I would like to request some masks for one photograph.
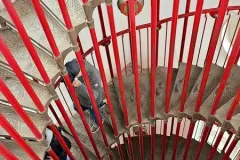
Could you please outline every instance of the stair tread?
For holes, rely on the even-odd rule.
[[[30,75],[39,80],[42,80],[41,76],[36,66],[23,42],[19,36],[18,33],[9,28],[5,29],[0,30],[0,34],[3,38],[15,59],[18,63],[20,67],[26,74]],[[36,49],[39,56],[42,61],[44,67],[47,68],[47,72],[50,78],[51,79],[55,79],[60,75],[60,71],[55,61],[51,56],[44,52],[36,46],[35,45],[35,49]],[[7,62],[3,56],[4,55],[0,54],[0,61],[5,62],[3,63],[7,64]]]
[[[226,103],[233,97],[236,95],[237,91],[240,86],[240,81],[235,81],[238,79],[240,79],[240,68],[239,66],[235,66],[233,67],[227,82],[226,86],[222,95],[221,100],[219,104],[219,108]],[[204,118],[206,118],[210,115],[209,110],[212,106],[218,87],[216,87],[204,102],[201,106],[200,113]]]
[[[18,0],[13,3],[13,4],[27,32],[29,36],[30,37],[34,39],[37,43],[46,48],[51,51],[51,49],[46,37],[36,13],[33,7],[31,0]],[[70,41],[67,33],[64,28],[59,25],[55,19],[48,14],[45,14],[51,30],[53,34],[55,40],[60,51],[61,52],[62,52],[70,48]],[[5,19],[11,24],[13,24],[13,23],[6,9],[2,9],[0,12],[1,16]]]
[[[202,99],[202,103],[203,103],[217,86],[219,83],[220,82],[223,71],[223,68],[214,64],[212,64],[211,69],[209,73],[208,79],[204,94]],[[184,114],[185,112],[188,116],[192,116],[194,112],[194,110],[196,103],[197,98],[199,93],[199,89],[200,87],[203,74],[204,69],[203,69],[196,82],[193,87],[191,92],[185,104],[185,109]]]
[[[240,113],[239,113],[235,115],[234,115],[231,120],[231,123],[235,130],[237,131],[240,127],[239,118],[240,120]]]
[[[1,139],[0,142],[2,144],[8,148],[18,159],[23,160],[31,160],[31,159],[22,148],[18,146],[18,145],[15,141],[11,140]],[[40,158],[40,159],[44,159],[46,152],[46,151],[48,147],[46,143],[44,142],[46,141],[42,142],[36,142],[32,141],[32,142],[29,141],[27,142],[34,151]],[[0,154],[0,160],[4,160],[6,158],[3,158]]]
[[[177,76],[175,82],[172,93],[170,103],[171,101],[169,114],[174,115],[172,116],[176,116],[178,115],[181,99],[183,87],[185,75],[185,72],[187,64],[185,63],[180,63],[178,70]],[[188,85],[187,98],[190,93],[195,83],[198,78],[198,77],[201,72],[202,68],[198,67],[199,66],[192,65],[189,81]]]
[[[8,106],[3,104],[0,104],[0,111],[5,117],[12,125],[18,132],[22,137],[27,138],[35,139],[35,137],[31,131],[27,126],[23,120],[17,115],[12,106]],[[44,135],[45,134],[45,130],[47,126],[51,121],[51,120],[46,113],[42,114],[35,113],[31,112],[27,112],[30,118],[36,126],[39,131]],[[0,135],[3,136],[7,136],[8,134],[4,129],[0,128]]]
[[[84,10],[82,5],[79,0],[69,0],[67,1],[66,2],[67,10],[68,10],[71,20],[74,26],[83,25],[83,23],[86,27],[86,18]],[[58,16],[57,17],[62,23],[64,23],[63,17],[58,3],[56,0],[41,0],[42,3],[46,10],[54,13],[54,16]]]
[[[0,76],[12,93],[18,101],[22,106],[33,110],[38,110],[36,106],[31,99],[27,92],[24,88],[21,83],[13,73],[7,69],[0,67]],[[47,88],[47,87],[30,80],[28,80],[33,88],[35,92],[38,96],[40,100],[45,107],[49,105],[49,104],[52,99],[52,97]],[[0,100],[7,101],[3,94],[0,94]]]

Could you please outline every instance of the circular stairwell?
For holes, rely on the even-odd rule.
[[[237,64],[240,53],[240,32],[233,44],[232,52],[235,57],[226,57],[221,62],[221,41],[219,37],[221,28],[208,21],[222,24],[220,18],[225,16],[227,11],[239,16],[240,4],[228,7],[224,10],[226,0],[222,0],[219,8],[203,9],[200,14],[201,24],[201,34],[198,38],[199,45],[183,43],[179,46],[185,46],[186,51],[193,46],[194,60],[190,64],[188,60],[178,60],[181,55],[176,52],[171,71],[168,64],[170,51],[168,45],[175,44],[168,39],[175,29],[169,30],[168,25],[173,22],[175,18],[167,18],[158,22],[158,28],[157,32],[165,42],[158,52],[159,56],[157,60],[154,83],[155,106],[154,117],[150,117],[152,109],[151,97],[152,77],[152,68],[150,36],[151,23],[141,25],[136,27],[139,35],[139,43],[141,43],[141,30],[145,29],[147,38],[147,52],[142,53],[142,43],[139,51],[140,63],[130,58],[133,51],[134,44],[127,43],[123,36],[133,39],[127,36],[133,31],[128,29],[117,33],[117,40],[122,42],[120,70],[115,71],[114,65],[118,65],[115,60],[116,56],[107,51],[113,44],[112,37],[105,36],[103,40],[99,41],[99,45],[104,46],[105,50],[101,50],[104,61],[104,66],[108,79],[106,100],[107,104],[99,110],[104,120],[103,125],[109,147],[102,137],[101,130],[92,134],[97,149],[93,147],[93,143],[89,138],[90,133],[86,129],[85,124],[76,112],[71,116],[69,122],[73,125],[86,153],[88,159],[119,159],[123,160],[134,159],[160,159],[164,160],[177,159],[199,160],[212,159],[239,159],[240,119],[240,68]],[[69,0],[65,2],[74,28],[70,29],[65,26],[65,20],[62,16],[61,9],[56,0],[40,0],[41,5],[60,54],[57,58],[52,51],[52,47],[49,43],[35,10],[31,0],[17,0],[12,4],[17,12],[36,51],[52,83],[47,84],[30,55],[18,28],[5,8],[1,6],[0,15],[0,35],[3,40],[20,67],[44,108],[44,112],[40,112],[23,84],[4,55],[0,53],[0,75],[1,79],[36,126],[40,133],[44,136],[47,127],[53,124],[54,117],[50,116],[49,106],[58,100],[61,95],[52,88],[61,85],[67,86],[63,79],[66,74],[64,63],[79,48],[74,45],[77,41],[77,34],[82,32],[87,27],[92,27],[91,18],[95,7],[99,10],[101,3],[106,3],[109,8],[111,1],[95,0],[82,3],[78,0]],[[42,160],[50,148],[44,139],[37,139],[8,98],[0,93],[0,112],[36,154]],[[3,125],[0,129],[0,143],[21,160],[32,159],[4,127]],[[72,143],[71,151],[75,159],[85,159],[66,120],[66,115],[61,118],[64,129],[63,133]],[[93,53],[93,47],[81,54],[84,58],[99,68],[99,61]],[[188,19],[193,21],[196,16],[196,11],[179,15],[175,21]],[[187,92],[184,104],[184,110],[180,113],[179,108],[181,108],[183,91]],[[219,95],[217,110],[213,115],[210,111]],[[189,78],[185,91],[184,85],[186,73],[190,67]],[[195,108],[200,92],[202,96],[198,112]],[[139,97],[136,93],[136,74],[139,78]],[[170,95],[168,112],[166,114],[166,93]],[[227,120],[226,116],[229,110],[234,110],[231,120]],[[201,91],[203,79],[207,74],[207,79],[204,91]],[[207,53],[214,53],[214,59],[209,62]],[[139,111],[136,107],[140,104],[141,115],[141,123],[139,123]],[[84,112],[86,122],[89,122],[89,112]],[[208,45],[218,46],[216,49],[209,51]],[[124,112],[123,98],[126,102],[127,116]],[[215,35],[207,36],[210,27]],[[210,65],[210,71],[206,74],[206,67]],[[63,96],[69,97],[69,93],[65,91]],[[130,121],[127,127],[125,123],[126,118]],[[59,115],[67,112],[60,109]],[[124,90],[125,97],[122,97],[121,89]],[[217,18],[211,17],[212,14],[218,14]],[[114,131],[114,124],[117,129],[118,135]],[[169,74],[172,70],[172,76],[169,81]],[[188,32],[184,35],[192,38]],[[179,127],[179,136],[175,136]],[[97,158],[96,149],[101,158]],[[4,156],[0,154],[0,159],[5,159]],[[193,23],[185,23],[189,27]],[[113,113],[108,109],[113,107]],[[188,51],[181,52],[188,55]],[[59,106],[53,107],[57,111]],[[112,104],[109,108],[109,99]],[[218,132],[212,133],[217,128]],[[218,93],[222,88],[222,94]],[[140,103],[135,100],[139,98]]]

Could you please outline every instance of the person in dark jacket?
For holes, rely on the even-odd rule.
[[[88,91],[83,79],[82,74],[77,61],[78,60],[74,59],[71,61],[66,63],[65,65],[68,72],[68,74],[74,87],[80,102],[83,110],[89,110],[90,114],[90,118],[92,122],[91,127],[92,132],[96,132],[99,128],[96,118],[95,112],[94,111],[92,107],[91,101],[89,96]],[[86,61],[84,61],[87,73],[88,73],[89,80],[91,84],[96,102],[99,109],[103,104],[103,94],[101,84],[101,80],[99,72],[95,67],[88,62]],[[74,106],[75,110],[76,110],[75,104]]]

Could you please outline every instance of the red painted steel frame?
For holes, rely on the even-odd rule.
[[[19,34],[23,40],[24,43],[35,64],[45,83],[48,84],[51,82],[43,65],[41,62],[40,58],[39,58],[37,53],[23,25],[11,1],[7,0],[2,0],[3,3],[11,18],[17,29]]]
[[[140,91],[139,81],[138,64],[137,45],[136,34],[136,30],[135,13],[135,0],[129,0],[129,9],[130,27],[130,31],[132,43],[133,64],[134,72],[135,91],[136,95],[136,99],[137,115],[137,119],[139,124],[143,123],[142,122],[141,106]],[[141,127],[139,128],[140,136],[140,158],[141,160],[144,159],[143,146],[143,138],[141,133],[142,131]]]
[[[185,46],[186,34],[188,23],[188,17],[184,18],[184,20],[183,31],[181,45],[180,53],[179,62],[182,62],[183,60],[184,48]],[[185,13],[186,14],[188,14],[190,9],[191,0],[187,0],[186,4]]]
[[[158,12],[153,14],[156,14],[157,19],[156,24],[158,20],[159,22],[160,14],[160,0],[156,0],[158,1],[154,2],[154,6],[152,2],[151,4],[151,12],[156,12],[157,11]],[[155,27],[156,31],[156,66],[158,66],[159,49],[158,44],[159,46],[159,30],[161,29],[161,25],[158,26],[158,29],[157,27],[157,23],[156,25],[156,29]],[[155,9],[154,11],[155,7],[157,7],[157,10],[155,11]],[[152,17],[150,18],[155,18],[155,17],[150,16]],[[151,23],[152,23],[152,19],[151,19]],[[152,35],[152,30],[151,33]]]
[[[226,120],[229,121],[233,118],[232,117],[238,106],[240,101],[240,88],[239,88],[237,93],[231,105],[231,106],[226,114]]]
[[[167,122],[169,121],[165,120],[167,121],[164,121],[163,131],[162,144],[162,160],[165,160],[166,144],[167,142],[167,136],[166,138],[167,134]]]
[[[191,39],[189,51],[188,56],[187,65],[185,70],[185,74],[183,86],[181,98],[180,107],[180,112],[183,112],[184,110],[184,106],[186,101],[188,90],[188,86],[190,78],[191,71],[194,54],[196,43],[199,27],[200,22],[201,18],[201,14],[203,6],[203,4],[204,0],[199,0],[197,1],[196,12],[194,18],[194,22],[193,26]]]
[[[114,19],[113,9],[112,5],[107,5],[107,9],[109,22],[111,34],[112,39],[113,51],[115,59],[116,66],[118,78],[120,93],[121,97],[121,101],[123,112],[125,124],[125,126],[129,126],[128,113],[126,101],[125,96],[123,81],[122,73],[121,68],[120,58],[119,55],[118,44],[117,40],[116,29]]]
[[[122,151],[121,144],[117,143],[117,147],[119,154],[121,160],[124,160]]]
[[[239,140],[238,139],[237,140],[235,136],[234,138],[227,150],[225,154],[224,155],[223,159],[221,160],[228,160],[231,153],[235,147]]]
[[[160,3],[159,0],[151,0],[151,74],[150,72],[151,76],[151,98],[150,115],[152,120],[155,116],[155,110],[156,92],[156,82],[155,84],[156,78],[156,68],[158,60],[157,55],[158,55],[157,34],[158,33],[157,28],[157,19],[158,17],[157,12],[160,8],[156,7],[158,6],[157,3]],[[151,160],[154,160],[154,152],[155,148],[154,144],[155,134],[155,126],[152,126],[151,129]],[[156,124],[151,124],[154,125]]]
[[[170,38],[169,53],[168,67],[167,78],[166,87],[165,104],[165,113],[167,114],[169,111],[170,100],[171,96],[172,78],[173,68],[173,64],[175,48],[176,33],[177,29],[178,14],[179,6],[179,1],[181,0],[174,0],[173,9],[172,17],[171,34]]]
[[[181,124],[181,120],[178,120],[177,125],[175,137],[174,142],[173,151],[172,156],[172,160],[175,160],[177,148],[179,136]]]
[[[222,76],[222,78],[218,88],[216,94],[213,104],[210,111],[210,114],[213,115],[215,114],[221,100],[222,96],[223,93],[228,79],[230,74],[231,70],[235,63],[234,63],[240,50],[240,31],[239,29],[234,45],[233,43],[232,51],[230,55],[229,59],[227,63],[227,65]]]
[[[52,125],[49,125],[49,127],[52,131],[56,137],[58,141],[64,150],[67,154],[71,160],[75,160],[75,159],[73,155],[65,142],[63,138],[54,124],[50,124]]]
[[[195,121],[191,121],[188,132],[187,139],[185,145],[186,143],[183,157],[183,160],[187,160],[187,157],[190,145],[193,133],[196,121],[195,123]]]
[[[204,145],[208,137],[209,131],[210,133],[210,128],[211,128],[210,124],[206,124],[205,128],[204,129],[203,135],[200,142],[198,146],[197,152],[195,158],[195,160],[198,160],[199,158]]]
[[[130,155],[131,160],[134,160],[133,148],[132,143],[131,136],[129,132],[128,135],[128,142]]]
[[[204,94],[205,89],[207,82],[208,76],[211,68],[212,62],[214,55],[214,54],[218,40],[221,30],[221,29],[227,8],[229,0],[221,0],[220,7],[218,15],[218,17],[214,26],[213,32],[212,35],[209,45],[210,47],[207,53],[206,65],[205,65],[204,69],[201,83],[198,96],[196,101],[195,112],[199,112],[201,104],[202,104],[202,98]]]
[[[2,128],[7,131],[10,136],[11,134],[11,136],[17,143],[31,158],[35,160],[40,160],[40,158],[38,156],[27,143],[23,139],[19,134],[11,125],[0,112],[0,126],[2,126]]]
[[[59,159],[55,152],[51,149],[47,151],[49,152],[48,153],[53,159],[54,160],[59,160]]]
[[[49,107],[56,120],[60,126],[64,126],[63,125],[60,119],[54,109],[50,103]]]
[[[21,70],[21,69],[17,63],[17,62],[11,53],[1,36],[0,37],[0,46],[1,46],[0,50],[3,56],[4,56],[8,63],[11,67],[20,81],[23,86],[27,92],[40,112],[44,112],[45,109],[39,98],[33,89],[29,82],[26,78],[24,74]]]
[[[223,136],[224,132],[221,130],[218,135],[214,145],[213,146],[210,152],[210,154],[208,158],[208,160],[212,160],[217,150],[218,146],[220,143]]]
[[[5,159],[10,160],[18,160],[18,158],[10,151],[9,150],[9,149],[2,144],[0,142],[0,155],[2,155]]]
[[[34,124],[33,122],[23,109],[19,103],[11,92],[6,85],[2,79],[0,77],[0,90],[5,97],[12,106],[16,112],[26,124],[28,127],[30,129],[37,139],[42,139],[43,137],[39,130],[38,129]]]

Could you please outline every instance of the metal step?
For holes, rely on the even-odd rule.
[[[86,18],[84,10],[82,5],[80,1],[78,0],[67,0],[66,3],[67,9],[69,13],[71,20],[74,26],[74,27],[79,28],[77,27],[81,28],[87,26],[86,22]],[[41,0],[42,5],[45,9],[48,12],[54,16],[60,23],[64,24],[63,16],[62,15],[58,2],[55,0]]]
[[[30,37],[34,39],[41,47],[45,48],[51,51],[50,46],[48,42],[46,37],[39,20],[33,7],[31,0],[16,0],[13,4],[19,16],[20,17],[29,36]],[[72,49],[71,48],[69,37],[67,33],[63,27],[49,14],[45,12],[46,17],[56,42],[59,50],[61,52],[65,51],[68,52]],[[14,25],[6,9],[2,9],[0,12],[1,17],[2,17],[7,20],[10,24],[14,26]]]
[[[18,101],[22,106],[36,111],[38,110],[37,108],[24,88],[20,82],[14,74],[10,71],[9,70],[2,67],[0,67],[0,76],[12,93]],[[44,106],[47,107],[50,103],[52,99],[52,97],[47,88],[48,87],[46,87],[31,80],[29,80],[29,81],[35,92],[38,96]],[[0,94],[0,100],[7,102],[6,98],[2,95],[4,94]]]
[[[22,71],[38,80],[43,81],[41,76],[31,57],[24,44],[17,32],[8,27],[7,27],[3,29],[0,29],[0,34],[3,38],[8,47],[13,55],[15,59],[18,63]],[[56,63],[55,62],[54,58],[49,55],[35,45],[34,46],[35,48],[50,78],[54,81],[55,81],[57,77],[61,74]],[[7,65],[8,64],[2,54],[0,54],[0,62],[2,62]]]
[[[18,132],[22,137],[26,138],[35,139],[35,137],[31,131],[23,121],[16,113],[12,107],[13,106],[9,106],[2,104],[0,104],[0,111],[4,116]],[[44,135],[45,135],[45,130],[47,126],[51,121],[51,120],[46,113],[42,114],[35,113],[31,112],[27,112],[30,118],[36,126],[39,131]],[[8,136],[8,134],[4,129],[0,128],[0,136]]]
[[[232,68],[232,69],[229,77],[224,91],[222,95],[221,100],[219,104],[219,108],[229,101],[232,98],[236,95],[237,91],[240,86],[240,80],[239,82],[240,76],[240,67],[236,65]],[[209,115],[209,109],[212,107],[218,87],[216,87],[204,102],[201,106],[200,113],[202,116],[202,117],[207,119],[207,118]]]
[[[221,79],[222,74],[224,69],[221,67],[214,64],[212,64],[211,69],[209,73],[209,75],[206,87],[203,97],[202,102],[203,103],[217,86],[219,83]],[[199,89],[200,87],[203,74],[204,68],[201,73],[193,87],[191,92],[185,104],[185,110],[184,112],[186,115],[191,117],[193,115],[195,106],[196,105],[196,101],[199,93]]]
[[[169,114],[176,117],[178,116],[182,93],[184,81],[186,68],[187,64],[185,63],[180,63],[178,70],[177,76],[175,82],[173,89],[170,102],[171,101]],[[200,73],[201,73],[202,68],[198,67],[199,66],[192,65],[189,82],[188,84],[187,97],[188,97],[195,83],[198,78]]]
[[[154,117],[161,119],[165,119],[164,109],[165,105],[165,100],[166,88],[167,72],[167,68],[165,67],[158,67],[156,71],[156,107],[155,105],[156,110],[156,112],[155,110],[156,116]],[[177,69],[173,69],[172,81],[172,85],[173,83],[174,85],[178,70]],[[173,90],[173,87],[170,88]],[[148,108],[150,106],[149,104]],[[150,95],[149,96],[150,98]]]
[[[18,144],[14,141],[13,140],[1,139],[0,142],[2,144],[8,148],[19,160],[31,160],[31,159],[25,152],[22,148],[18,146]],[[45,142],[46,141],[41,142],[27,141],[27,142],[33,150],[39,157],[40,159],[44,159],[48,146]],[[5,160],[5,158],[0,155],[0,160]]]

